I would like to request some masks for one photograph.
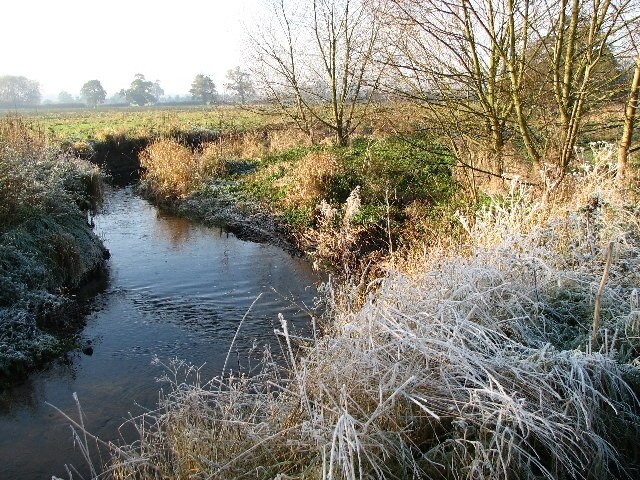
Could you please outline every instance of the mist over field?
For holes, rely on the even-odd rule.
[[[35,0],[20,2],[9,2],[3,10],[3,27],[0,33],[0,41],[12,48],[4,48],[0,56],[0,75],[21,75],[40,82],[43,99],[56,100],[59,93],[65,91],[77,96],[83,83],[91,79],[100,79],[109,95],[126,86],[135,73],[143,73],[153,80],[160,79],[168,95],[186,94],[193,76],[199,73],[211,74],[218,83],[223,80],[225,71],[243,62],[243,23],[252,21],[257,2],[246,0],[230,2],[216,2],[189,0],[175,4],[160,4],[147,0],[131,2],[116,0],[112,2],[87,2],[68,0],[54,3]]]

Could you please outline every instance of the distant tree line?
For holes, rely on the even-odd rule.
[[[184,103],[208,105],[217,103],[223,99],[235,101],[242,103],[255,99],[255,91],[253,82],[249,73],[238,66],[227,71],[224,87],[230,94],[224,98],[219,95],[215,84],[210,76],[203,74],[197,74],[191,84],[188,95],[166,96],[159,80],[153,81],[147,80],[143,74],[136,74],[128,88],[124,88],[109,96],[99,80],[95,79],[85,82],[81,87],[79,96],[75,96],[66,91],[61,91],[58,96],[57,103],[47,98],[42,104],[49,105],[54,103],[70,106],[78,106],[83,104],[93,109],[102,104],[126,104],[136,106],[146,106],[160,103]],[[0,77],[0,106],[11,108],[34,106],[41,104],[42,97],[39,83],[22,76],[5,75]]]

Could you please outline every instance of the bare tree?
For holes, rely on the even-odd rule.
[[[394,7],[394,28],[398,33],[392,63],[403,78],[403,93],[419,98],[441,118],[449,119],[458,137],[462,126],[466,138],[485,137],[496,157],[501,156],[505,140],[511,137],[521,144],[537,170],[547,171],[550,163],[556,165],[557,181],[568,170],[586,112],[610,97],[622,72],[615,69],[613,55],[624,41],[625,16],[633,0],[465,0],[390,0]],[[476,121],[465,122],[468,117]]]
[[[363,0],[312,0],[310,9],[292,0],[276,0],[272,6],[273,20],[271,24],[253,36],[262,85],[269,99],[296,122],[300,128],[312,135],[313,123],[319,123],[333,132],[339,145],[345,145],[366,114],[377,86],[379,77],[374,68],[373,56],[379,32],[379,24],[372,8]]]
[[[510,30],[514,28],[508,15],[508,2],[504,0],[452,0],[445,2],[437,0],[391,0],[393,7],[389,10],[386,22],[392,32],[387,36],[393,40],[394,48],[390,52],[389,64],[395,68],[399,78],[385,78],[385,85],[411,100],[420,102],[430,113],[431,120],[438,124],[440,132],[449,137],[451,146],[462,165],[469,172],[471,185],[475,184],[475,172],[503,177],[504,171],[504,144],[513,134],[512,118],[515,105],[510,83],[510,52],[512,48]]]
[[[610,85],[620,76],[614,71],[607,72],[606,77],[596,75],[597,70],[611,52],[612,46],[619,38],[625,24],[625,13],[630,4],[630,0],[567,0],[553,1],[549,0],[543,7],[547,17],[548,33],[539,40],[547,49],[549,71],[548,76],[551,86],[550,93],[555,101],[557,116],[555,127],[546,133],[545,142],[552,138],[557,138],[555,152],[546,152],[549,156],[554,157],[561,176],[567,171],[574,153],[574,148],[580,133],[585,113],[595,106],[611,92]],[[523,118],[517,118],[523,137],[530,132],[532,124]],[[528,148],[529,155],[538,162],[541,157],[540,148],[535,148],[532,141]],[[538,28],[545,28],[544,24]]]
[[[640,88],[640,52],[636,52],[636,61],[625,109],[623,132],[619,144],[618,152],[617,175],[617,179],[621,184],[625,180],[629,151],[633,135],[633,131],[636,121]]]

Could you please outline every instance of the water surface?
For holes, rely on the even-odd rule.
[[[132,192],[129,187],[109,193],[102,213],[95,217],[96,230],[112,253],[108,288],[95,299],[94,311],[89,315],[83,338],[93,342],[93,355],[74,352],[67,361],[58,361],[44,371],[33,374],[23,383],[0,395],[0,479],[50,479],[52,475],[67,478],[64,463],[73,463],[84,476],[87,470],[79,451],[73,444],[68,422],[45,402],[50,403],[73,415],[75,409],[72,394],[77,391],[85,416],[88,429],[107,441],[118,438],[118,428],[130,414],[135,415],[155,406],[160,386],[156,380],[163,372],[161,367],[151,364],[154,356],[165,362],[174,357],[181,358],[201,367],[204,378],[219,374],[240,321],[258,296],[262,294],[244,320],[229,362],[229,367],[236,369],[254,343],[270,343],[277,348],[272,329],[279,327],[278,312],[303,332],[310,319],[303,307],[313,305],[315,277],[306,261],[292,257],[277,247],[242,241],[219,229],[195,225],[186,220],[162,213]]]

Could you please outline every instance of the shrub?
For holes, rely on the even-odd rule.
[[[201,165],[197,156],[188,148],[173,140],[160,139],[156,141],[143,150],[139,156],[141,165],[145,169],[144,180],[149,183],[154,193],[164,197],[184,197],[200,184],[201,178]]]

